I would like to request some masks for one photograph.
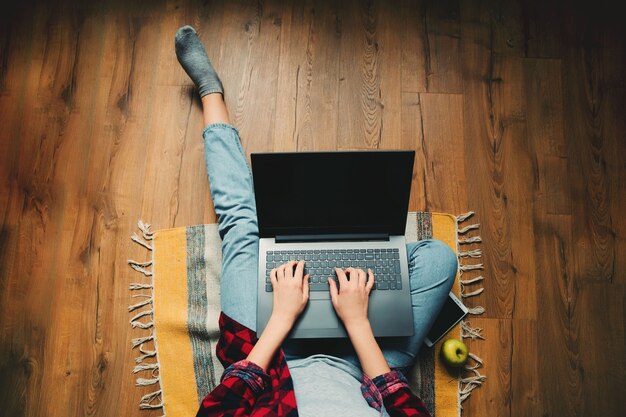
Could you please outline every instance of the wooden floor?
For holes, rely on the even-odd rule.
[[[462,213],[473,209],[481,226],[486,277],[484,294],[466,303],[485,305],[486,313],[471,324],[483,328],[487,340],[471,343],[471,349],[484,359],[487,382],[465,403],[464,416],[622,416],[626,376],[625,334],[626,310],[626,30],[617,10],[600,0],[579,6],[551,1],[328,1],[54,1],[35,3],[25,0],[0,9],[0,402],[5,416],[151,416],[159,413],[138,411],[139,389],[134,387],[131,339],[137,335],[128,325],[129,285],[136,277],[126,264],[128,258],[144,258],[147,254],[129,240],[139,218],[151,222],[156,229],[215,221],[203,159],[201,112],[196,92],[174,58],[173,34],[183,23],[196,26],[222,79],[228,104],[246,152],[343,149],[413,149],[417,152],[410,209]]]

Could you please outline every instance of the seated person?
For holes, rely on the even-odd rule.
[[[194,29],[184,25],[175,35],[175,49],[179,62],[198,88],[203,107],[205,158],[222,244],[220,341],[217,347],[218,356],[226,368],[219,385],[203,399],[197,416],[360,416],[429,416],[428,411],[421,400],[411,392],[404,374],[412,365],[426,335],[449,293],[457,271],[457,260],[453,251],[441,241],[426,240],[407,244],[414,327],[414,336],[381,339],[380,343],[374,338],[367,314],[368,300],[376,278],[372,272],[352,268],[335,270],[340,284],[339,290],[332,278],[328,280],[333,308],[345,326],[349,339],[335,341],[323,354],[316,352],[317,344],[309,341],[305,344],[285,339],[309,300],[308,275],[304,275],[304,261],[295,259],[271,271],[273,291],[273,312],[265,330],[258,340],[255,333],[258,259],[258,230],[251,174],[236,130],[231,124],[223,97],[223,87]]]

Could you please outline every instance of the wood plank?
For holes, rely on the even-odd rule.
[[[423,18],[424,12],[424,2],[417,0],[401,0],[401,23],[402,37],[401,41],[402,53],[402,92],[411,93],[422,92],[426,91],[426,69],[424,55],[425,42]]]
[[[311,133],[309,137],[312,141],[307,146],[306,137],[303,146],[299,146],[298,150],[303,150],[309,149],[314,151],[329,150],[336,150],[339,118],[339,111],[338,107],[340,83],[340,45],[342,33],[342,24],[339,16],[340,6],[338,2],[325,2],[316,2],[315,8],[314,35],[311,73],[310,110],[310,125]],[[294,48],[300,48],[296,43]],[[308,120],[305,115],[302,120]]]
[[[54,284],[53,276],[49,271],[54,264],[53,250],[46,250],[46,241],[56,241],[57,237],[55,223],[49,224],[52,201],[48,173],[49,160],[39,160],[42,155],[38,155],[37,145],[45,142],[46,116],[39,106],[38,96],[39,86],[39,77],[48,40],[46,36],[51,18],[45,5],[40,5],[32,10],[32,19],[25,26],[28,32],[17,32],[28,47],[24,52],[31,61],[29,66],[21,66],[26,75],[21,93],[24,97],[20,114],[16,114],[18,129],[9,136],[3,135],[2,139],[14,141],[12,160],[8,164],[11,168],[7,209],[4,213],[2,229],[8,252],[13,253],[16,259],[3,264],[2,270],[10,280],[2,286],[7,290],[2,302],[2,317],[7,317],[0,327],[2,331],[1,358],[2,378],[10,378],[2,385],[11,388],[6,390],[8,413],[15,415],[34,415],[40,412],[41,405],[45,360],[47,353],[45,345],[51,336],[48,328],[51,303],[49,295]],[[29,159],[23,156],[23,151],[31,151]]]
[[[485,329],[487,342],[476,347],[477,353],[485,359],[489,382],[474,394],[465,408],[470,415],[537,415],[536,405],[540,400],[537,387],[528,386],[525,380],[528,374],[515,367],[527,360],[536,361],[535,351],[526,352],[513,345],[516,338],[531,335],[537,308],[535,293],[536,283],[533,218],[533,196],[536,191],[536,178],[533,167],[533,148],[527,139],[524,85],[524,68],[520,58],[520,47],[509,41],[519,38],[521,31],[518,23],[519,10],[510,4],[482,4],[478,7],[469,3],[461,3],[461,43],[464,85],[464,130],[466,163],[467,193],[470,207],[479,214],[485,267],[485,297],[466,299],[468,305],[485,305],[485,316],[499,318],[499,323],[506,323],[507,329]],[[497,346],[498,352],[493,352],[495,339],[506,346]],[[527,341],[532,344],[536,338]]]
[[[403,22],[402,45],[402,91],[407,92],[461,93],[463,80],[461,71],[460,52],[460,5],[458,0],[454,0],[435,2],[420,2],[412,0],[406,0],[401,3],[401,13],[399,17]]]
[[[57,361],[43,361],[42,376],[47,386],[41,390],[40,412],[67,416],[68,410],[91,409],[92,386],[80,382],[89,380],[94,359],[91,338],[97,325],[94,319],[94,299],[84,302],[84,295],[96,290],[97,284],[90,270],[86,253],[89,247],[93,213],[85,195],[88,167],[87,163],[91,141],[82,140],[82,136],[91,137],[95,117],[96,95],[91,87],[99,80],[104,42],[100,35],[105,21],[91,10],[72,5],[66,9],[61,8],[61,16],[58,27],[63,33],[60,38],[61,48],[67,47],[71,52],[60,53],[61,61],[66,57],[65,66],[51,67],[55,70],[47,74],[54,85],[62,90],[56,102],[46,110],[47,117],[52,118],[60,114],[64,119],[57,132],[58,136],[47,137],[56,146],[51,154],[47,182],[52,196],[49,208],[50,218],[55,220],[50,229],[58,243],[50,254],[56,258],[51,268],[33,271],[35,276],[41,273],[48,275],[52,284],[46,297],[50,300],[47,329],[54,338],[48,338],[44,345],[46,355],[51,355]],[[53,400],[60,397],[68,398],[64,404]]]
[[[606,158],[608,187],[612,232],[614,236],[614,252],[612,268],[612,283],[626,285],[626,220],[624,214],[626,210],[626,142],[625,138],[626,126],[626,120],[623,116],[623,110],[626,106],[626,86],[623,79],[626,68],[626,56],[623,52],[626,48],[626,41],[620,33],[623,29],[622,25],[612,20],[610,25],[603,26],[601,31],[600,40],[603,46],[599,52],[599,59],[602,72],[601,91],[603,92],[600,112],[603,116],[602,133],[606,142]]]
[[[402,149],[411,150],[416,151],[413,170],[409,206],[409,211],[426,211],[426,188],[424,185],[426,181],[425,171],[426,167],[425,155],[423,151],[423,134],[424,136],[422,111],[419,93],[402,92],[402,118],[401,122],[402,128],[401,134],[402,138]]]
[[[532,277],[532,268],[525,268],[529,255],[528,247],[530,228],[522,223],[520,228],[526,233],[518,240],[512,229],[518,226],[520,220],[531,213],[527,207],[515,213],[510,212],[509,198],[513,198],[516,203],[528,201],[524,189],[519,189],[516,182],[518,175],[527,178],[528,163],[516,168],[516,149],[525,149],[525,130],[521,89],[521,64],[517,58],[519,52],[511,49],[504,40],[509,37],[511,29],[495,19],[491,9],[462,4],[462,42],[465,84],[464,89],[465,151],[469,162],[466,166],[468,197],[471,208],[490,220],[482,223],[481,232],[484,242],[485,266],[490,278],[485,284],[486,291],[492,296],[485,299],[485,306],[489,317],[508,318],[514,314],[516,295],[516,271],[522,270],[522,276]],[[513,241],[521,254],[520,259],[513,259]],[[525,315],[532,316],[532,306],[528,306]],[[515,11],[508,11],[507,20]]]
[[[522,12],[522,21],[524,29],[524,36],[523,40],[524,56],[534,58],[560,58],[562,54],[564,42],[568,42],[561,31],[565,21],[572,12],[572,7],[565,7],[559,2],[545,2],[534,0],[525,0],[521,2]]]
[[[129,296],[128,283],[137,281],[137,275],[129,269],[124,259],[145,259],[147,254],[127,238],[136,230],[136,222],[139,218],[150,219],[141,213],[141,199],[138,192],[144,186],[146,165],[145,152],[149,138],[148,131],[153,111],[155,75],[159,60],[159,49],[153,47],[160,33],[158,24],[162,11],[158,4],[108,9],[106,13],[110,28],[102,34],[106,39],[103,74],[111,74],[101,78],[100,96],[106,107],[96,115],[91,155],[89,159],[90,171],[99,173],[90,176],[87,187],[90,207],[94,212],[93,221],[88,230],[78,228],[78,233],[88,233],[85,238],[90,242],[82,257],[87,260],[92,279],[96,281],[96,290],[90,290],[94,321],[92,353],[93,368],[87,383],[94,390],[86,396],[91,412],[107,415],[117,413],[106,404],[117,404],[116,410],[126,410],[126,414],[137,413],[139,398],[155,387],[137,388],[131,371],[137,352],[130,349],[130,339],[139,335],[129,328],[127,306],[137,301]]]
[[[546,155],[543,157],[542,176],[545,182],[545,209],[548,214],[572,214],[571,200],[569,190],[566,185],[568,184],[569,163],[569,159],[565,157],[558,157]]]
[[[32,32],[38,30],[37,25],[43,26],[41,8],[26,12],[17,7],[7,5],[2,14],[0,28],[0,61],[2,65],[0,69],[0,113],[6,121],[4,128],[0,131],[0,176],[1,185],[6,192],[0,193],[0,210],[4,210],[8,203],[8,182],[15,172],[15,164],[20,144],[19,135],[21,129],[19,116],[23,111],[27,96],[26,91],[28,76],[32,66],[37,66],[39,59],[33,57]],[[29,18],[24,18],[27,13]]]
[[[446,1],[427,2],[424,11],[424,16],[420,24],[423,28],[423,46],[425,74],[425,85],[426,91],[436,93],[463,93],[463,81],[460,49],[461,45],[460,36],[460,0],[444,0]]]
[[[563,66],[561,59],[525,59],[524,64],[525,83],[527,94],[527,121],[532,130],[531,140],[541,149],[543,154],[556,157],[568,157],[567,140],[564,134],[563,84],[562,79]]]
[[[538,364],[537,370],[539,401],[534,409],[543,414],[553,412],[565,415],[579,415],[579,397],[582,381],[576,365],[572,365],[577,359],[579,347],[577,322],[571,319],[571,310],[576,294],[571,273],[570,257],[573,253],[570,243],[571,231],[571,205],[566,147],[563,131],[563,96],[561,78],[561,61],[554,59],[529,59],[524,62],[528,135],[533,151],[533,169],[535,177],[535,197],[533,217],[534,241],[531,245],[535,252],[537,281],[536,286],[536,313],[537,321],[536,348],[527,352],[521,352],[520,360]],[[562,388],[555,388],[556,379],[554,375],[560,375]],[[563,402],[568,402],[568,406],[563,409]]]
[[[118,74],[121,68],[128,75],[131,68],[132,48],[128,33],[118,34],[117,29],[123,30],[126,26],[118,26],[117,16],[104,9],[93,14],[102,20],[102,27],[98,31],[103,43],[97,81],[93,83],[91,89],[77,89],[77,95],[84,96],[94,95],[93,115],[89,134],[81,139],[91,145],[84,157],[86,161],[84,187],[80,200],[79,219],[85,219],[76,223],[72,245],[82,266],[88,285],[83,284],[80,290],[85,312],[83,316],[85,334],[72,343],[80,347],[85,369],[80,374],[80,380],[85,381],[82,385],[80,394],[81,406],[91,414],[103,413],[110,403],[125,404],[122,394],[114,387],[120,386],[128,374],[126,368],[111,366],[118,360],[130,359],[131,351],[116,352],[117,337],[110,337],[115,332],[114,317],[121,312],[119,303],[115,302],[115,287],[107,284],[115,274],[115,254],[109,249],[118,237],[116,230],[119,218],[117,210],[119,206],[109,191],[111,187],[110,179],[112,162],[120,148],[118,129],[123,127],[129,115],[132,87],[129,79]],[[81,56],[81,60],[90,59],[86,56]]]
[[[578,197],[572,203],[572,214],[577,221],[573,222],[573,238],[577,246],[575,277],[582,282],[602,281],[609,282],[613,279],[613,268],[615,261],[615,237],[612,224],[610,191],[612,174],[608,169],[607,163],[610,141],[602,131],[602,127],[613,110],[603,106],[603,65],[598,48],[592,45],[598,41],[598,27],[585,24],[581,26],[573,22],[569,30],[580,35],[581,40],[568,47],[564,56],[563,86],[564,110],[570,117],[563,129],[568,142],[569,174],[571,181],[571,194]]]
[[[535,295],[536,289],[535,253],[533,249],[534,235],[533,217],[534,207],[534,197],[537,193],[539,179],[536,174],[533,142],[528,139],[530,132],[526,115],[528,106],[526,102],[527,90],[525,80],[525,68],[522,61],[516,57],[517,53],[512,53],[511,57],[503,58],[498,70],[499,77],[503,79],[493,90],[494,108],[498,109],[496,114],[498,134],[502,136],[499,142],[494,141],[494,183],[501,183],[501,189],[494,188],[496,195],[500,194],[506,225],[500,233],[510,233],[509,237],[510,241],[498,249],[498,253],[506,254],[509,264],[506,273],[513,291],[513,300],[510,311],[514,319],[535,319],[537,307]],[[488,268],[487,275],[491,279],[492,273]]]
[[[283,24],[288,29],[283,32],[280,60],[280,79],[278,83],[278,91],[277,126],[275,144],[275,150],[319,151],[336,149],[338,118],[337,108],[339,85],[339,42],[341,35],[341,22],[338,16],[337,4],[306,2],[295,2]]]
[[[537,215],[535,219],[535,249],[537,256],[537,274],[542,278],[537,280],[537,303],[539,307],[537,313],[537,329],[541,341],[536,347],[537,353],[540,387],[542,398],[540,405],[541,415],[581,416],[582,404],[584,400],[583,375],[580,358],[582,347],[580,343],[579,317],[575,314],[579,304],[579,292],[573,275],[575,250],[570,239],[572,227],[572,220],[569,216]]]
[[[401,145],[401,137],[398,133],[401,129],[401,114],[402,98],[401,94],[402,68],[402,51],[401,44],[402,34],[397,27],[397,23],[401,18],[398,7],[391,7],[385,2],[377,2],[374,12],[376,22],[375,47],[377,51],[378,69],[380,73],[379,95],[380,103],[380,140],[377,147],[381,149],[398,149]]]
[[[512,319],[511,344],[511,380],[510,384],[511,406],[511,416],[528,417],[540,417],[540,407],[543,396],[540,386],[540,379],[538,365],[537,346],[544,342],[538,333],[536,319]],[[488,367],[492,364],[487,362],[484,366]]]
[[[424,210],[429,211],[453,213],[462,213],[468,211],[467,194],[467,185],[464,179],[466,170],[463,125],[463,96],[454,94],[437,94],[421,93],[419,97],[423,120],[423,139],[420,145],[421,159],[428,162],[424,169],[424,192],[426,197]]]
[[[381,78],[379,56],[380,52],[375,11],[376,4],[361,2],[351,0],[342,3],[341,14],[342,25],[339,97],[339,114],[338,149],[374,149],[379,147],[381,143],[382,125],[382,107],[380,87]]]
[[[527,114],[529,139],[536,150],[535,163],[535,173],[538,177],[537,187],[539,194],[539,198],[543,212],[551,214],[572,214],[572,203],[569,184],[569,159],[567,155],[567,145],[564,134],[562,85],[561,78],[562,64],[560,60],[548,59],[529,59],[524,62],[527,106]]]
[[[280,40],[281,38],[276,106],[275,133],[273,150],[279,152],[292,152],[299,149],[309,150],[312,142],[311,115],[310,111],[313,56],[314,46],[317,42],[315,22],[316,10],[313,4],[308,2],[291,2],[285,7],[282,18]]]
[[[581,287],[579,295],[579,300],[573,313],[577,316],[577,321],[580,325],[580,370],[583,377],[583,389],[585,393],[582,406],[578,415],[611,415],[622,407],[623,396],[626,392],[622,382],[626,379],[626,361],[623,352],[626,341],[622,317],[626,309],[626,287],[622,285],[606,285],[602,283],[592,283]]]
[[[228,43],[224,42],[220,43],[219,59],[215,60],[215,66],[224,87],[224,96],[230,115],[231,121],[240,131],[243,141],[247,141],[243,134],[245,104],[248,94],[252,69],[251,54],[259,30],[260,20],[258,5],[251,2],[241,1],[224,3],[222,23],[221,39],[229,39]]]
[[[245,54],[245,58],[232,53],[236,59],[221,60],[226,64],[220,74],[236,74],[238,87],[236,107],[228,99],[230,93],[226,93],[227,103],[230,109],[234,109],[234,123],[241,133],[243,147],[246,153],[271,149],[274,138],[273,134],[275,115],[278,72],[278,59],[263,59],[267,57],[278,57],[280,49],[281,19],[280,2],[271,1],[263,4],[248,4],[251,2],[229,2],[225,11],[222,38],[234,40],[228,43],[227,49],[222,51],[221,56],[231,55],[231,51],[241,49]],[[258,111],[250,111],[249,108],[262,109]],[[227,80],[235,78],[231,75]]]
[[[170,228],[179,222],[178,213],[181,202],[189,199],[191,195],[181,195],[179,187],[180,173],[182,169],[182,162],[185,151],[185,143],[189,114],[191,110],[191,99],[187,87],[173,86],[159,86],[155,93],[155,99],[160,105],[154,109],[154,121],[150,127],[149,133],[150,141],[146,149],[147,159],[145,182],[143,193],[143,211],[151,214],[151,222],[162,228]]]

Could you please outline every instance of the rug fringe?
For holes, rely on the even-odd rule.
[[[142,262],[128,259],[127,263],[135,271],[150,279],[148,282],[137,282],[129,284],[129,290],[133,292],[147,289],[149,293],[132,294],[130,298],[144,298],[143,300],[127,307],[129,312],[139,310],[129,321],[132,328],[150,330],[149,335],[132,339],[132,349],[138,348],[141,354],[135,358],[136,365],[133,369],[133,374],[149,372],[149,377],[140,377],[136,379],[136,386],[157,386],[158,390],[145,395],[140,399],[139,408],[145,410],[162,409],[164,417],[165,413],[159,372],[160,368],[156,346],[156,338],[153,319],[154,311],[153,301],[154,297],[153,259]],[[131,236],[131,240],[149,251],[153,251],[153,247],[149,242],[154,240],[154,233],[151,229],[151,225],[139,219],[137,225],[141,233],[141,238],[136,232]],[[143,345],[150,342],[154,344],[154,350],[149,350]],[[155,362],[144,362],[150,358],[155,358]],[[145,305],[150,307],[141,310]]]
[[[461,337],[465,339],[467,338],[471,338],[473,340],[477,339],[481,339],[484,340],[484,338],[482,334],[482,329],[480,328],[472,328],[469,322],[470,321],[462,321],[461,324],[461,330],[462,332]]]
[[[474,249],[476,250],[464,251],[459,252],[458,256],[464,258],[478,258],[482,257],[482,250],[480,249]]]
[[[467,271],[484,269],[484,267],[482,263],[478,264],[474,264],[466,265],[461,264],[460,267],[461,271]]]
[[[465,292],[462,294],[462,298],[468,298],[479,295],[480,294],[484,291],[484,288],[479,288],[479,289],[469,292]]]
[[[138,223],[138,227],[142,232],[144,239],[149,240],[153,240],[153,237],[154,233],[151,229],[151,225],[142,221],[143,220],[139,220]]]
[[[147,296],[150,297],[145,300],[135,304],[128,307],[128,311],[130,312],[137,309],[149,304],[150,304],[154,301],[153,300],[151,296]],[[136,296],[130,296],[133,298],[138,297]]]
[[[149,262],[141,263],[131,260],[127,260],[128,263],[134,270],[143,274],[146,276],[152,276],[152,271],[145,269],[146,268],[142,265],[148,264],[145,266],[151,266],[151,261]]]
[[[142,354],[142,355],[136,358],[135,361],[137,363],[142,363],[145,359],[156,356],[156,350],[145,350],[143,346],[140,346],[139,350]]]
[[[469,310],[468,313],[474,315],[480,315],[484,313],[485,311],[484,307],[480,306],[476,306],[478,307],[474,307],[467,309]]]
[[[458,241],[459,244],[463,244],[480,243],[482,242],[482,240],[481,236],[477,236],[473,237],[460,239]]]
[[[463,224],[476,213],[470,212],[456,216],[457,224],[457,249],[459,265],[459,281],[461,289],[461,297],[465,299],[478,296],[484,292],[482,285],[485,276],[481,275],[473,277],[467,277],[468,273],[474,273],[470,271],[480,271],[484,269],[483,263],[466,263],[471,259],[481,259],[483,254],[482,249],[478,248],[472,249],[460,250],[461,245],[469,245],[482,243],[482,239],[480,235],[472,236],[466,236],[472,231],[480,229],[480,223],[475,223],[464,226]],[[466,364],[463,369],[466,372],[470,372],[471,376],[463,377],[459,382],[459,404],[461,409],[463,409],[462,404],[471,394],[472,391],[483,384],[486,378],[485,376],[481,375],[477,369],[483,366],[483,360],[471,352],[469,354],[475,364],[473,365]],[[481,328],[473,328],[468,320],[461,321],[461,338],[474,340],[478,339],[485,340]],[[485,312],[484,307],[480,306],[468,308],[469,315],[479,315]],[[474,288],[469,290],[470,285]]]
[[[144,284],[137,283],[133,283],[129,285],[129,289],[131,290],[146,289],[152,289],[153,287],[154,286],[150,283]]]
[[[485,278],[481,275],[479,276],[471,279],[465,280],[460,280],[461,285],[469,285],[483,280]]]
[[[480,225],[478,224],[471,224],[473,225],[469,225],[458,230],[459,235],[460,234],[464,234],[472,230],[478,229]]]
[[[475,361],[475,365],[471,365],[467,364],[463,367],[465,371],[473,373],[473,375],[468,377],[461,378],[460,383],[459,398],[461,403],[467,399],[470,395],[473,390],[481,386],[486,381],[486,376],[483,375],[477,370],[483,366],[483,362],[481,358],[471,353],[469,353],[470,358]],[[461,404],[461,409],[463,408]]]
[[[456,219],[457,223],[461,223],[468,219],[470,217],[474,215],[475,213],[474,211],[470,211],[464,214],[458,215],[457,214]]]
[[[147,309],[149,310],[145,310],[141,311],[134,316],[130,321],[132,322],[137,320],[142,317],[153,314],[153,309]]]
[[[145,395],[141,398],[140,403],[140,409],[157,409],[163,407],[162,392],[161,388],[160,390]],[[156,400],[159,403],[154,404],[152,403]],[[164,413],[162,417],[166,416]]]

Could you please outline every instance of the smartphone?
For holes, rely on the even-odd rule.
[[[450,292],[439,314],[423,342],[428,346],[431,347],[444,336],[468,314],[468,310],[458,298],[451,292]]]

